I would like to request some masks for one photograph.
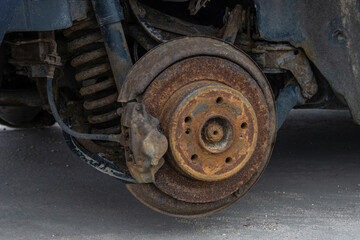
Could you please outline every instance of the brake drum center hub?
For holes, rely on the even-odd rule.
[[[170,149],[168,158],[175,168],[185,175],[198,180],[207,181],[219,181],[231,177],[243,168],[252,155],[256,145],[258,130],[256,115],[252,106],[242,94],[234,89],[215,81],[204,81],[191,82],[174,93],[164,107],[161,121],[169,140]]]
[[[213,124],[209,124],[204,130],[205,134],[205,138],[207,142],[212,143],[216,143],[220,142],[223,138],[224,134],[224,130],[222,126],[221,125],[216,123],[211,123]]]
[[[224,151],[231,145],[233,138],[234,128],[229,120],[223,116],[215,116],[207,120],[200,131],[199,130],[200,143],[206,151],[214,153],[219,153]]]

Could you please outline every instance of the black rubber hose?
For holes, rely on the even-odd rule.
[[[51,78],[47,78],[47,93],[49,105],[52,112],[53,116],[63,131],[72,136],[79,139],[96,140],[103,141],[107,141],[120,142],[120,135],[114,135],[96,134],[92,134],[80,133],[73,130],[66,125],[62,120],[56,108],[56,106],[53,93],[53,85],[52,87],[53,79]]]

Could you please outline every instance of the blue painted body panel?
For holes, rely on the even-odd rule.
[[[1,0],[0,3],[0,42],[2,41],[3,37],[9,26],[13,17],[16,6],[17,7],[20,0]]]
[[[262,38],[268,41],[280,42],[288,42],[295,46],[303,49],[309,58],[326,78],[334,91],[349,107],[356,123],[360,124],[360,16],[360,1],[356,0],[279,0],[255,0],[257,11],[259,30]]]
[[[20,0],[15,10],[14,15],[7,31],[11,32],[18,31],[42,31],[55,30],[67,28],[72,25],[72,21],[70,7],[68,0]]]

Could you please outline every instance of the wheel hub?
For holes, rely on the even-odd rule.
[[[161,122],[169,141],[170,150],[168,160],[185,175],[198,180],[207,181],[220,181],[232,176],[240,170],[249,160],[255,148],[257,137],[257,122],[256,115],[253,108],[244,96],[239,92],[221,83],[214,81],[198,81],[186,85],[173,94],[167,103],[164,107]]]
[[[142,101],[149,114],[159,119],[165,135],[169,142],[169,149],[165,157],[165,164],[160,168],[155,177],[155,185],[163,192],[179,200],[194,203],[206,203],[220,200],[228,196],[244,186],[265,164],[264,155],[267,151],[262,145],[266,146],[269,139],[267,134],[268,128],[266,102],[259,87],[254,79],[238,65],[225,59],[217,57],[200,56],[188,58],[174,64],[166,69],[151,82],[143,96]],[[207,130],[206,123],[214,123],[219,126],[219,120],[232,127],[223,127],[223,132],[229,135],[223,143],[209,144],[201,130]],[[190,122],[185,123],[186,118],[190,116]],[[185,134],[189,128],[189,134]]]
[[[164,134],[168,138],[169,148],[164,157],[166,163],[156,172],[154,184],[128,185],[129,189],[140,201],[158,211],[179,216],[191,216],[205,214],[219,210],[233,203],[248,191],[264,170],[271,154],[276,134],[276,118],[274,101],[270,86],[263,74],[256,64],[241,51],[230,44],[215,39],[203,37],[187,37],[168,42],[152,50],[139,60],[130,71],[122,88],[119,99],[124,102],[136,99],[145,105],[147,112],[159,120]]]
[[[231,127],[231,131],[226,125],[229,125],[229,121],[225,121],[224,123],[221,123],[222,118],[218,117],[217,118],[209,119],[205,124],[207,125],[202,128],[201,133],[202,133],[201,138],[205,145],[206,146],[213,144],[215,144],[219,146],[214,147],[219,151],[220,151],[224,148],[220,147],[224,145],[226,146],[228,142],[230,142],[231,138],[228,135],[232,134],[233,130]],[[210,147],[205,148],[210,151],[213,149]],[[220,142],[226,144],[221,144],[219,147]],[[224,131],[225,132],[225,136],[227,137],[224,137]]]
[[[201,145],[204,149],[210,153],[219,153],[223,152],[229,148],[233,141],[234,137],[234,126],[229,119],[224,116],[214,116],[210,116],[210,117],[203,125],[198,133],[200,141],[199,141]]]

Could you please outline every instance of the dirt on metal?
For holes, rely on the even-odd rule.
[[[228,196],[244,186],[255,174],[267,164],[266,152],[270,143],[269,129],[272,129],[266,100],[255,80],[239,66],[227,60],[216,57],[195,57],[178,62],[164,71],[151,83],[143,97],[142,101],[150,114],[160,119],[161,124],[169,138],[171,152],[166,157],[166,162],[156,175],[155,185],[161,190],[173,197],[182,201],[197,203],[211,202],[220,200]],[[240,101],[242,103],[239,111],[247,105],[248,110],[252,108],[256,114],[252,115],[250,110],[245,111],[247,117],[245,123],[249,122],[247,132],[240,127],[245,122],[238,120],[233,120],[234,123],[230,124],[238,127],[235,135],[240,138],[241,134],[244,134],[245,139],[238,140],[227,154],[218,155],[219,159],[212,153],[203,148],[204,153],[198,153],[198,162],[201,156],[201,164],[212,160],[216,162],[215,172],[200,172],[207,168],[214,167],[214,163],[200,167],[191,162],[191,156],[202,147],[195,148],[197,139],[186,140],[186,128],[180,128],[181,133],[175,134],[173,129],[167,133],[168,123],[162,119],[167,111],[165,105],[170,102],[173,95],[177,95],[180,89],[189,84],[195,86],[205,80],[213,81],[219,84],[223,84],[242,94],[244,98]],[[198,110],[202,113],[221,116],[225,110],[216,111]],[[232,101],[236,102],[236,94],[225,95],[221,94],[223,100],[233,99]],[[228,157],[233,157],[232,167],[238,168],[233,170],[225,164]],[[200,125],[205,123],[209,118],[205,117],[200,120],[199,126],[195,127],[194,132],[199,131]],[[252,155],[241,150],[244,142],[248,144],[246,148]],[[179,121],[185,121],[186,115],[179,114]],[[215,93],[212,98],[215,103],[219,95]],[[225,119],[230,117],[231,113],[226,113]],[[256,139],[255,146],[251,143]],[[188,143],[193,142],[193,147]],[[173,165],[174,159],[177,164]],[[185,91],[185,95],[190,93]],[[178,171],[179,167],[183,171]],[[186,176],[190,173],[191,177]]]
[[[186,85],[172,95],[164,107],[160,118],[165,132],[169,138],[171,150],[169,154],[169,161],[184,174],[195,179],[205,181],[218,181],[223,180],[237,173],[248,161],[254,151],[256,144],[258,129],[257,121],[255,113],[249,102],[245,99],[241,93],[223,84],[213,81],[197,81]]]
[[[163,156],[167,152],[168,146],[167,138],[159,131],[159,121],[147,113],[144,104],[133,102],[127,104],[122,110],[121,124],[123,133],[122,142],[125,148],[125,154],[128,168],[131,174],[138,183],[151,183],[155,181],[155,174],[164,162]]]
[[[197,217],[207,215],[221,210],[229,206],[238,200],[238,196],[232,195],[222,200],[210,203],[203,204],[189,203],[177,200],[167,195],[160,191],[157,187],[152,184],[128,184],[127,189],[140,201],[145,205],[161,213],[173,216],[192,217]]]
[[[160,212],[180,216],[190,216],[209,213],[220,210],[233,203],[247,192],[259,177],[268,163],[276,137],[276,117],[274,100],[270,86],[259,67],[244,53],[232,45],[219,40],[207,37],[185,37],[162,44],[150,51],[135,64],[127,76],[118,100],[122,102],[137,100],[144,104],[148,113],[160,120],[161,126],[169,141],[169,149],[165,157],[165,162],[155,175],[155,183],[136,186],[128,186],[129,190],[143,203]],[[243,162],[247,162],[233,173],[226,167],[227,161],[235,166],[239,166]],[[253,154],[242,153],[242,147],[251,151],[252,141],[248,139],[256,139]],[[202,161],[201,166],[208,172],[201,172],[201,168],[191,162],[191,157]],[[216,156],[221,156],[213,163],[203,156]],[[233,138],[241,132],[244,134],[242,141]],[[210,171],[212,166],[217,172],[224,175],[216,180],[216,171]],[[231,149],[236,140],[238,145],[237,153]],[[171,119],[171,111],[177,112],[178,118]],[[238,118],[234,117],[234,108],[239,108]],[[196,156],[191,155],[196,148],[201,151]],[[227,159],[230,153],[236,153],[233,159]],[[209,99],[201,97],[207,94]],[[241,100],[237,104],[235,99]],[[207,180],[200,176],[207,176]],[[188,154],[182,156],[181,152]]]

